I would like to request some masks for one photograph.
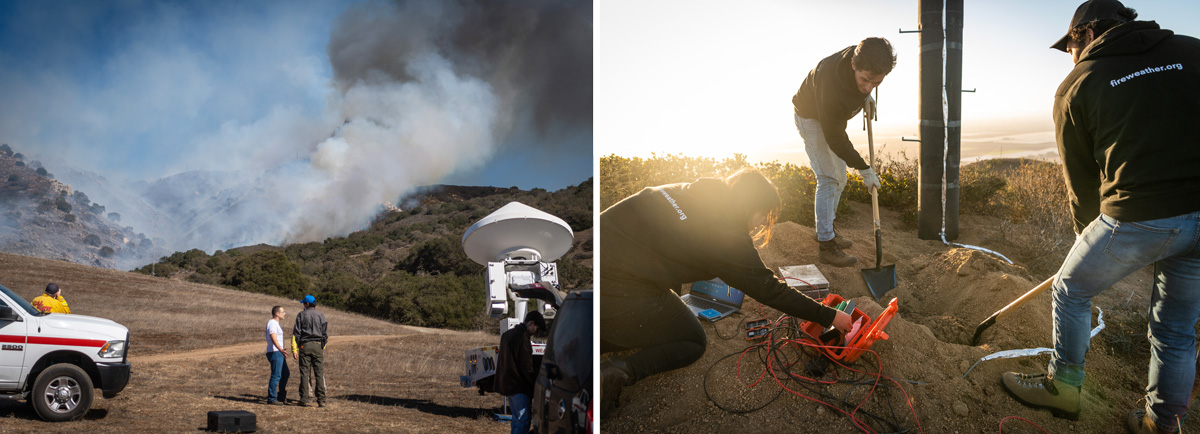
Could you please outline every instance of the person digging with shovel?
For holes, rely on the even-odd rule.
[[[1134,21],[1138,14],[1115,0],[1091,0],[1077,7],[1067,34],[1051,47],[1071,54],[1075,66],[1057,90],[1053,111],[1059,152],[1063,163],[1077,239],[1052,283],[1054,352],[1045,374],[1003,373],[1001,380],[1005,389],[1022,404],[1051,410],[1056,416],[1077,419],[1082,410],[1080,395],[1084,377],[1084,359],[1089,346],[1092,298],[1138,269],[1153,264],[1148,333],[1151,352],[1144,408],[1133,409],[1126,421],[1130,433],[1177,432],[1186,414],[1196,372],[1196,325],[1200,312],[1200,140],[1193,127],[1200,114],[1200,40],[1161,29],[1154,21]]]
[[[880,187],[879,179],[871,167],[855,150],[845,130],[848,121],[863,109],[871,91],[878,87],[895,66],[896,58],[890,43],[885,38],[866,38],[857,45],[845,48],[823,59],[808,74],[792,99],[796,127],[805,144],[805,149],[817,181],[814,200],[816,239],[819,245],[819,262],[840,267],[851,267],[857,262],[857,258],[845,252],[853,243],[835,233],[834,222],[839,201],[846,183],[847,166],[857,169],[868,189]]]

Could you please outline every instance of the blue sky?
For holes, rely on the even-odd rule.
[[[427,12],[452,22],[457,11],[410,2],[308,1],[222,1],[180,2],[130,0],[109,2],[0,0],[0,140],[32,158],[57,159],[112,178],[153,179],[189,170],[269,171],[302,162],[330,164],[329,149],[339,149],[338,163],[352,163],[355,148],[387,153],[382,163],[334,171],[318,166],[333,179],[354,171],[408,171],[412,175],[384,180],[415,184],[447,183],[557,189],[584,181],[592,171],[590,99],[585,122],[576,117],[550,127],[532,124],[528,101],[513,97],[525,85],[496,71],[461,66],[488,56],[427,47],[405,53],[421,58],[405,64],[429,64],[427,93],[397,88],[402,78],[360,89],[362,94],[390,94],[410,105],[364,99],[351,106],[357,83],[369,82],[369,72],[336,80],[328,51],[339,19],[350,20],[345,11],[358,10],[358,20],[379,19],[388,13],[404,16]],[[436,145],[412,144],[404,140],[454,140],[454,132],[373,131],[356,133],[339,127],[354,116],[396,127],[412,118],[433,119],[423,125],[462,128],[456,113],[476,106],[475,100],[431,101],[449,89],[489,94],[492,113],[471,118],[488,124],[483,131],[469,131],[461,142]],[[355,33],[368,24],[352,23],[341,26],[348,39],[391,35]],[[346,65],[354,61],[355,39],[343,45]],[[324,143],[341,130],[348,142],[339,147]],[[590,8],[586,10],[588,26],[576,29],[591,40]],[[354,140],[382,140],[384,146],[369,147]],[[585,87],[591,95],[590,55]],[[429,33],[454,31],[430,24]],[[360,59],[367,63],[380,53],[365,53]],[[441,74],[451,74],[453,82],[440,81]],[[370,110],[391,110],[380,115]]]

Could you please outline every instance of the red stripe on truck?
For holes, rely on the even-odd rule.
[[[21,344],[26,343],[26,336],[6,335],[0,335],[0,343],[19,343]]]
[[[43,337],[30,336],[27,340],[28,344],[56,345],[65,346],[96,347],[101,347],[108,342],[104,340],[77,339],[69,338]]]

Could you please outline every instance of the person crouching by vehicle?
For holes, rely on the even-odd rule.
[[[703,355],[708,341],[699,320],[672,289],[689,282],[719,278],[764,304],[799,319],[809,320],[847,332],[851,325],[850,315],[822,305],[784,284],[765,266],[755,247],[766,247],[782,202],[773,184],[756,169],[744,169],[726,178],[702,178],[694,182],[649,187],[601,212],[601,318],[600,327],[601,353],[636,350],[632,355],[608,358],[601,363],[601,408],[615,406],[621,388],[651,375],[688,366]]]
[[[45,293],[34,298],[31,303],[34,307],[42,311],[52,313],[59,313],[70,314],[71,312],[68,304],[62,295],[62,291],[56,283],[49,283],[45,289]]]

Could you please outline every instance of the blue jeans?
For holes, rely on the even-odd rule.
[[[509,397],[511,412],[511,434],[528,434],[531,424],[531,412],[532,400],[530,395],[522,394],[516,394]]]
[[[271,372],[269,381],[267,401],[270,402],[286,400],[286,386],[290,376],[290,372],[286,362],[286,357],[282,352],[276,351],[266,353],[266,357],[271,367]]]
[[[815,229],[818,241],[828,241],[833,239],[835,234],[833,225],[839,201],[847,181],[847,164],[830,149],[819,121],[795,116],[796,126],[805,144],[805,149],[816,178],[816,190],[814,196]]]
[[[1149,264],[1155,265],[1147,334],[1152,348],[1146,392],[1148,413],[1160,428],[1174,428],[1186,413],[1196,369],[1195,325],[1200,314],[1200,251],[1197,247],[1200,236],[1200,211],[1169,218],[1131,223],[1118,221],[1102,214],[1085,229],[1068,254],[1053,284],[1053,323],[1054,353],[1048,367],[1051,376],[1068,384],[1081,386],[1084,378],[1084,356],[1088,349],[1091,324],[1091,299],[1131,273]]]

